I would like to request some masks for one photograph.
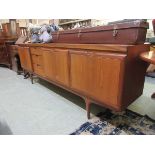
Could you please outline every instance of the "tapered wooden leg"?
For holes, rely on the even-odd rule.
[[[153,93],[151,97],[153,99],[155,99],[155,93]]]
[[[33,85],[33,74],[31,72],[30,75],[31,82]]]
[[[90,108],[91,104],[91,103],[89,99],[85,99],[86,106],[87,114],[87,118],[90,119],[90,110],[91,106]]]

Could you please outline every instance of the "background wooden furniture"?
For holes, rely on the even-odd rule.
[[[13,38],[13,36],[16,37],[20,35],[20,32],[19,23],[16,23],[16,21],[12,21],[9,23],[3,23],[2,26],[2,36],[10,36],[8,37],[12,36]]]
[[[8,49],[10,54],[11,60],[11,69],[16,72],[18,73],[16,74],[21,74],[23,72],[22,69],[19,56],[18,53],[18,45],[8,45]]]
[[[18,52],[20,59],[21,65],[23,69],[24,73],[25,76],[27,70],[28,72],[29,74],[30,72],[30,77],[33,84],[32,73],[33,69],[32,68],[32,62],[29,49],[28,47],[18,47]]]
[[[149,75],[149,76],[154,77],[155,77],[155,65],[154,64],[150,64],[147,70],[147,72]],[[150,51],[155,51],[155,46],[151,45],[150,47]],[[152,75],[150,75],[150,74],[151,74]]]
[[[8,53],[7,55],[4,42],[5,41],[0,39],[0,64],[4,64],[9,65],[8,58]]]
[[[4,65],[10,68],[11,68],[11,63],[10,54],[7,46],[8,44],[6,43],[10,41],[14,41],[18,38],[11,37],[3,38],[0,37],[0,64]]]
[[[25,27],[19,27],[19,23],[16,23],[16,19],[12,19],[8,20],[11,22],[7,23],[3,23],[2,26],[2,30],[0,32],[0,64],[6,65],[7,66],[15,71],[20,74],[22,70],[20,64],[20,62],[18,54],[18,46],[13,44],[15,43],[15,41],[18,39],[18,41],[17,43],[25,43],[23,42],[27,41],[27,34],[28,36],[27,28]],[[18,38],[19,37],[19,40]]]
[[[90,115],[90,106],[92,102],[109,108],[118,111],[122,111],[130,104],[142,94],[144,84],[145,74],[148,64],[141,60],[139,57],[140,54],[145,51],[149,51],[149,45],[120,45],[86,44],[65,44],[54,43],[50,44],[20,44],[19,53],[22,65],[23,68],[40,77],[59,86],[72,92],[84,98],[86,104],[87,114],[89,119]]]
[[[84,26],[82,27],[87,27],[92,25],[91,19],[60,19],[59,22],[59,26],[60,26],[65,30],[74,28],[74,26],[78,23],[81,27]]]
[[[140,55],[141,59],[151,64],[154,64],[155,66],[155,51],[148,51],[150,52],[145,52]],[[153,93],[151,97],[154,99],[155,99],[155,93]]]
[[[15,42],[17,40],[18,36],[19,29],[19,25],[18,22],[17,24],[15,20],[11,20],[10,23],[3,23],[2,26],[2,31],[0,33],[0,64],[4,65],[10,68],[11,68],[11,58],[10,53],[8,49],[8,45],[13,44],[11,43],[12,41]]]
[[[20,36],[28,36],[28,34],[27,27],[22,27],[18,28],[20,29]]]
[[[90,19],[59,19],[59,23],[58,25],[64,29],[65,30],[66,30],[74,28],[74,26],[78,24],[80,27],[89,27],[102,25],[106,23],[106,20],[102,20]]]

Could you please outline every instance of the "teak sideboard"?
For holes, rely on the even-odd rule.
[[[80,96],[83,97],[86,103],[87,116],[90,117],[90,107],[91,103],[94,103],[102,105],[110,109],[118,111],[122,111],[130,104],[142,94],[144,85],[145,75],[146,70],[148,66],[147,62],[142,61],[139,56],[142,52],[149,51],[149,45],[120,45],[98,44],[71,44],[53,43],[48,44],[20,44],[18,50],[21,61],[22,67],[26,70],[35,75]]]

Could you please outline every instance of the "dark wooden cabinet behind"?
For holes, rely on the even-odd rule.
[[[21,44],[19,49],[20,57],[23,68],[28,70],[42,78],[51,82],[80,96],[84,98],[86,102],[87,111],[89,118],[90,104],[91,102],[102,105],[114,110],[119,111],[123,110],[143,93],[143,89],[145,76],[145,72],[147,68],[147,63],[143,62],[139,57],[140,53],[144,52],[149,50],[149,45],[111,45],[81,44],[64,44],[55,43],[51,44]]]

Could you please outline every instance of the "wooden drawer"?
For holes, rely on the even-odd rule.
[[[44,70],[42,66],[38,64],[33,64],[33,68],[35,73],[39,75],[44,77],[45,75],[44,74]]]
[[[56,50],[52,48],[40,48],[41,51],[46,52],[54,52]]]
[[[32,62],[33,64],[37,64],[38,62],[38,56],[37,56],[33,54],[32,55]]]
[[[55,78],[56,80],[64,85],[69,86],[69,63],[68,54],[68,50],[64,49],[55,49],[55,71],[56,75]]]
[[[39,48],[34,47],[30,49],[32,55],[33,54],[38,55],[42,55],[42,50]]]
[[[43,67],[44,66],[43,63],[43,56],[40,55],[32,54],[32,64],[38,64]]]
[[[43,56],[38,56],[38,64],[42,66],[44,66],[43,60]]]

